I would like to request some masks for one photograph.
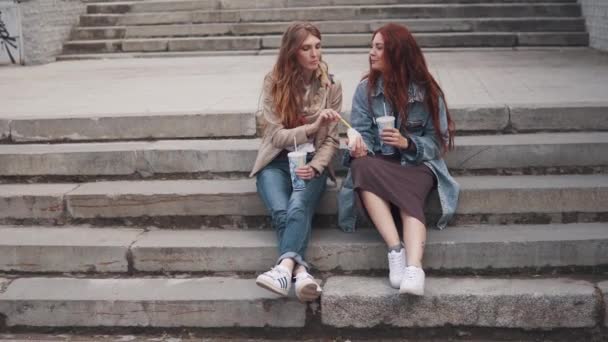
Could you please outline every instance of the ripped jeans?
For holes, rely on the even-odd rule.
[[[296,263],[309,269],[310,267],[304,260],[306,251],[311,235],[311,226],[313,215],[326,186],[327,176],[326,171],[321,175],[306,182],[306,189],[299,191],[292,191],[288,159],[275,159],[257,174],[257,190],[271,216],[273,227],[277,233],[279,256],[277,263],[286,258],[292,258]]]

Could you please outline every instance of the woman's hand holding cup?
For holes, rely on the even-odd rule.
[[[297,176],[304,180],[309,180],[315,177],[316,177],[317,173],[315,169],[309,165],[305,165],[305,166],[297,168],[295,172]]]
[[[407,149],[409,145],[407,139],[402,135],[398,129],[394,128],[385,128],[381,133],[380,137],[384,144],[395,147],[401,149]]]

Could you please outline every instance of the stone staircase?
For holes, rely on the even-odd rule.
[[[383,333],[411,327],[424,332],[439,327],[446,334],[487,334],[487,328],[498,329],[508,337],[523,330],[541,337],[549,331],[567,332],[579,340],[601,339],[608,326],[606,315],[608,248],[608,104],[563,106],[457,107],[452,110],[461,133],[447,161],[463,189],[454,225],[443,231],[430,230],[424,262],[428,270],[427,293],[421,298],[401,296],[387,285],[385,247],[375,230],[364,227],[349,235],[335,229],[336,187],[331,185],[320,203],[309,257],[325,287],[320,302],[302,306],[293,295],[285,300],[256,287],[253,277],[270,266],[276,258],[275,238],[253,180],[247,178],[258,144],[254,114],[228,113],[78,117],[28,118],[0,121],[0,225],[0,327],[11,329],[114,327],[178,328],[183,327],[224,329],[228,332],[257,328],[303,327],[322,336],[324,331],[374,331]]]
[[[324,35],[323,46],[329,49],[342,49],[365,48],[369,45],[371,32],[387,22],[395,22],[407,25],[411,29],[421,46],[427,48],[561,46],[588,46],[588,36],[580,7],[576,0],[387,0],[365,1],[355,0],[313,1],[303,0],[140,0],[120,2],[112,1],[87,3],[87,14],[80,17],[80,26],[74,29],[71,39],[64,44],[63,54],[57,59],[106,58],[125,56],[174,55],[198,53],[224,53],[252,54],[279,48],[281,33],[291,20],[304,20],[316,22]]]

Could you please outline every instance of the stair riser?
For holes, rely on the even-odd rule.
[[[192,23],[251,22],[284,22],[298,20],[321,21],[333,20],[366,19],[394,19],[417,18],[472,18],[495,17],[579,17],[581,13],[580,7],[576,4],[564,4],[562,5],[533,5],[493,6],[454,6],[450,7],[428,6],[400,7],[371,7],[317,8],[293,10],[289,9],[273,9],[253,11],[202,11],[166,12],[139,14],[113,15],[82,15],[79,23],[84,26],[146,25]]]
[[[77,30],[73,40],[141,38],[172,37],[193,37],[231,35],[262,35],[266,34],[281,35],[287,26],[281,22],[275,24],[215,24],[193,25],[167,25],[137,26],[110,28],[89,29],[83,28]],[[401,20],[396,22],[406,25],[413,32],[514,32],[518,31],[529,32],[584,32],[585,28],[583,19],[573,20],[544,20],[540,22],[533,20],[517,20],[511,21],[485,20],[473,21],[469,20],[459,21],[448,21],[434,20],[426,22]],[[324,34],[341,33],[370,33],[385,23],[382,22],[362,22],[340,23],[319,23],[319,28]]]
[[[93,149],[80,152],[19,153],[14,149],[7,151],[0,146],[0,176],[130,176],[138,174],[148,176],[169,174],[208,173],[247,173],[252,169],[257,153],[258,140],[253,140],[248,149],[228,148],[233,143],[226,141],[227,148],[209,147],[213,149],[205,150],[204,146],[180,149],[155,149],[153,143],[118,145],[115,151],[97,151]],[[608,143],[545,144],[547,145],[459,145],[457,140],[456,148],[445,157],[448,167],[457,173],[477,170],[506,169],[583,167],[608,166],[608,156],[605,152],[608,147]],[[334,162],[334,168],[339,171],[346,171],[338,156]],[[337,155],[342,156],[345,150],[341,150]]]
[[[277,49],[280,45],[280,37],[274,36],[267,37],[224,37],[217,39],[194,38],[184,39],[177,38],[169,39],[160,38],[148,40],[136,40],[99,42],[91,41],[86,42],[72,41],[64,45],[64,54],[127,52],[168,52],[207,51],[233,51],[269,49]],[[457,36],[436,34],[420,33],[415,35],[419,45],[424,48],[453,47],[502,47],[525,46],[588,46],[589,39],[587,33],[525,33],[514,33],[461,35]],[[369,44],[369,36],[365,34],[356,34],[352,35],[325,35],[323,42],[325,48],[366,48]]]
[[[256,125],[254,115],[250,113],[200,114],[176,114],[161,114],[150,116],[145,115],[84,118],[0,120],[0,140],[14,142],[83,141],[138,140],[151,139],[236,137],[253,137],[256,133]],[[467,134],[485,132],[492,134],[502,132],[508,129],[514,129],[519,132],[536,131],[608,131],[608,108],[601,104],[590,106],[580,106],[565,104],[561,106],[547,106],[477,107],[451,107],[450,112],[456,123],[457,132]],[[348,108],[343,114],[347,121],[351,121]],[[346,132],[344,126],[340,125],[341,134]]]
[[[284,0],[271,0],[257,1],[253,2],[249,0],[233,0],[229,1],[181,1],[161,2],[144,2],[129,4],[91,4],[87,6],[87,13],[92,14],[110,13],[108,14],[178,11],[211,10],[252,9],[294,7],[314,7],[318,6],[371,5],[414,4],[437,3],[437,0],[391,0],[369,1],[354,0],[336,1],[312,1],[298,0],[294,1]],[[518,3],[525,2],[532,3],[536,2],[565,3],[572,3],[576,0],[486,0],[482,1],[478,0],[443,0],[442,3],[451,4],[499,3]]]

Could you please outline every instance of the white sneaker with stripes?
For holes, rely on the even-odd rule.
[[[285,267],[280,265],[276,265],[270,270],[258,276],[256,280],[257,285],[277,294],[282,296],[286,296],[288,295],[292,280],[292,275],[290,271]]]

